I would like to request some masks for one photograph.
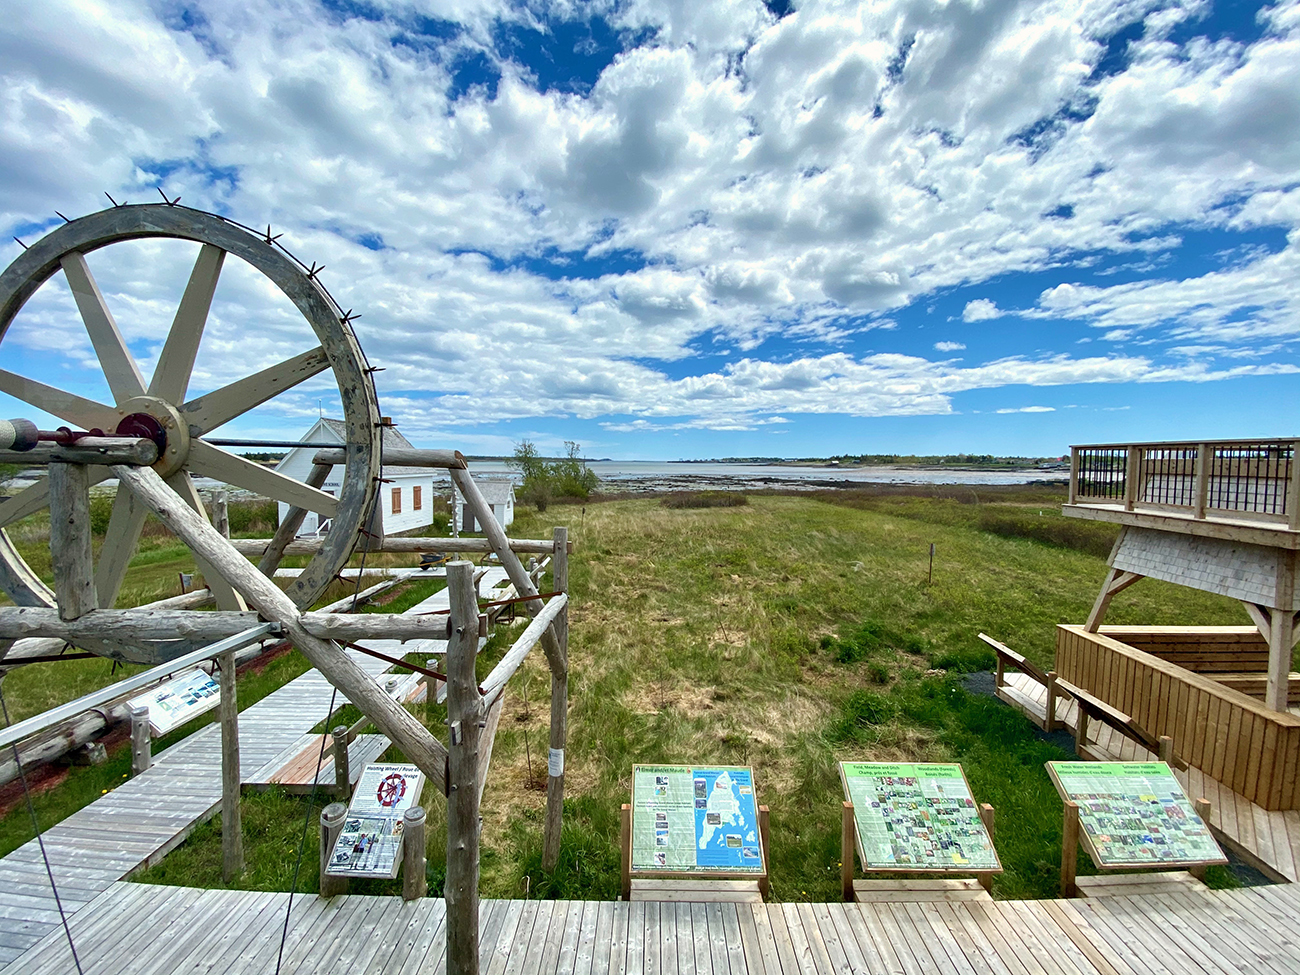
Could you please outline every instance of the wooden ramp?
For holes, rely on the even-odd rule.
[[[1190,799],[1204,797],[1211,802],[1210,824],[1221,844],[1275,881],[1300,882],[1300,810],[1267,811],[1195,767],[1174,772]],[[1088,726],[1089,741],[1080,747],[1081,757],[1104,761],[1155,761],[1158,757],[1132,739],[1099,722],[1090,722]],[[999,697],[1041,724],[1046,712],[1046,688],[1027,675],[1008,672]],[[1057,699],[1057,721],[1072,733],[1077,728],[1077,705],[1072,701]]]
[[[331,735],[309,734],[301,737],[259,769],[243,779],[242,788],[263,791],[276,785],[293,794],[310,793],[314,786],[327,789],[336,785],[332,750],[333,740]],[[348,747],[348,769],[350,783],[354,786],[367,764],[377,760],[391,743],[386,736],[367,734],[357,736]],[[319,761],[321,770],[315,775]]]
[[[41,834],[65,914],[76,915],[110,885],[158,862],[187,838],[194,828],[219,812],[222,794],[220,725],[213,723],[155,756],[153,766]],[[325,717],[334,689],[319,672],[311,670],[240,713],[241,772],[245,782],[300,742]],[[38,841],[34,839],[0,860],[0,966],[12,961],[52,931],[63,932]],[[347,651],[363,671],[378,678],[390,665],[374,657]],[[410,652],[410,645],[392,641],[367,641],[371,647],[395,657]],[[445,590],[407,611],[417,613],[446,606]],[[348,702],[341,693],[333,700],[336,709]],[[333,783],[332,762],[324,781]]]
[[[558,901],[482,901],[480,917],[480,964],[483,975],[851,975],[857,973],[916,975],[1221,975],[1289,975],[1300,970],[1300,943],[1293,935],[1300,897],[1289,885],[1224,892],[1203,891],[1092,900],[841,904],[772,904]],[[85,975],[176,975],[182,973],[273,973],[290,898],[286,894],[193,889],[119,883],[113,885],[71,921],[72,932]],[[327,901],[307,894],[292,901],[281,972],[297,975],[412,975],[445,972],[445,903],[439,898],[414,901],[345,894]],[[67,941],[58,930],[4,969],[2,975],[61,975],[74,970]]]

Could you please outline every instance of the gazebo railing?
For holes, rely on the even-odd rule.
[[[1300,438],[1267,440],[1135,443],[1072,446],[1069,503],[1120,507],[1130,511],[1152,511],[1180,514],[1198,519],[1218,517],[1246,518],[1300,529]]]

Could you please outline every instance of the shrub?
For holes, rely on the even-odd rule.
[[[832,642],[835,659],[841,663],[855,663],[867,658],[879,650],[887,648],[915,654],[925,653],[927,649],[925,642],[914,635],[898,633],[876,620],[867,620],[851,633]]]
[[[830,733],[831,740],[842,741],[849,741],[861,738],[867,729],[891,722],[898,715],[898,707],[891,698],[871,691],[856,691],[848,699],[843,706],[841,715],[832,727]]]
[[[726,491],[700,491],[696,492],[674,492],[664,497],[661,502],[662,506],[670,508],[707,508],[744,506],[749,504],[748,497],[742,493]]]

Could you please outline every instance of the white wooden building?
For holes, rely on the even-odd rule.
[[[384,465],[377,508],[383,535],[393,535],[412,529],[426,527],[432,524],[434,492],[432,471],[428,469]],[[317,445],[292,448],[276,467],[276,471],[304,482],[311,471],[313,455],[321,448]],[[346,434],[344,421],[322,417],[299,439],[306,444],[346,444]],[[328,530],[330,519],[309,511],[299,531],[299,536],[320,534]],[[412,444],[392,425],[382,427],[383,447],[412,448]],[[345,468],[339,464],[332,469],[321,489],[329,494],[338,494]],[[289,505],[284,502],[279,502],[279,520],[285,519]]]
[[[513,522],[515,502],[514,483],[510,480],[490,480],[475,478],[476,482],[485,499],[491,507],[494,516],[504,530]],[[453,485],[452,495],[454,526],[458,532],[471,533],[482,532],[481,525],[476,524],[473,512],[467,511],[463,498]]]

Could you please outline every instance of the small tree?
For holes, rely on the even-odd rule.
[[[573,441],[565,441],[565,457],[552,465],[552,476],[555,483],[555,495],[562,497],[574,497],[586,500],[599,483],[597,475],[586,466],[585,462],[579,455],[580,445]]]
[[[533,505],[540,511],[545,511],[553,497],[571,497],[586,500],[598,484],[598,476],[588,468],[580,456],[580,443],[565,441],[565,456],[558,461],[548,462],[539,453],[534,443],[526,439],[516,444],[513,458],[507,464],[522,474],[523,482],[518,493],[520,500]]]
[[[525,439],[516,444],[513,458],[507,465],[522,473],[523,481],[519,491],[519,500],[533,505],[540,511],[545,511],[552,495],[552,479],[550,465],[542,458],[533,442]]]

